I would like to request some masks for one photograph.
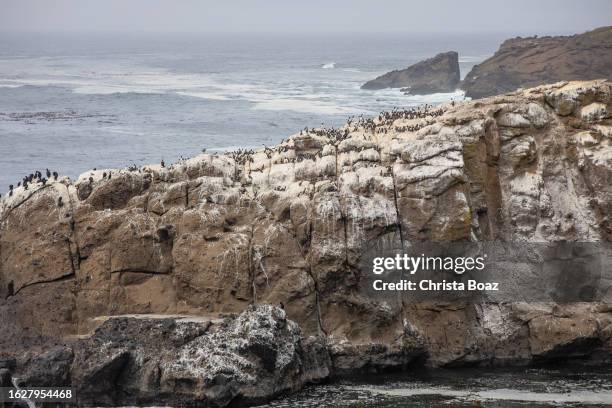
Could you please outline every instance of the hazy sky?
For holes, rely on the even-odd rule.
[[[56,0],[0,0],[0,30],[57,31],[90,30],[113,31],[153,31],[312,32],[350,31],[377,32],[393,31],[422,32],[494,31],[520,33],[557,33],[580,32],[595,27],[612,24],[612,0],[464,0],[460,1],[446,0],[260,0]]]

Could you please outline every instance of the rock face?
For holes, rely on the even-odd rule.
[[[469,241],[560,242],[612,242],[612,87],[608,81],[558,83],[486,99],[442,106],[434,110],[392,111],[333,130],[316,129],[298,134],[272,149],[216,155],[203,154],[168,167],[152,166],[128,170],[100,170],[87,172],[74,182],[66,178],[18,189],[0,202],[0,364],[1,372],[35,384],[49,371],[55,382],[71,382],[89,402],[128,404],[176,394],[184,401],[213,401],[219,405],[263,400],[306,383],[345,373],[403,368],[418,362],[436,366],[472,364],[520,364],[566,356],[607,361],[612,343],[612,309],[603,303],[556,304],[552,297],[537,303],[478,301],[417,301],[402,297],[377,300],[358,290],[365,271],[359,268],[363,255],[374,246],[404,248],[411,243]],[[125,386],[116,393],[107,392],[119,377]],[[283,302],[285,311],[269,307]],[[185,315],[201,317],[187,322]]]
[[[414,94],[427,94],[441,92],[451,92],[455,91],[460,81],[460,75],[457,52],[451,51],[445,53],[441,53],[432,58],[417,63],[405,69],[401,70],[391,71],[364,84],[361,89],[374,90],[388,88],[405,88],[401,91]]]
[[[565,80],[612,79],[612,27],[604,27],[582,34],[570,36],[516,38],[505,41],[492,57],[477,65],[468,73],[461,85],[468,97],[479,98],[513,91],[521,87],[525,88]]]

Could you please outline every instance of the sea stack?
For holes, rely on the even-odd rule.
[[[387,88],[404,88],[403,91],[414,94],[426,94],[442,92],[451,92],[456,89],[460,81],[460,73],[458,61],[458,53],[454,51],[441,53],[432,58],[419,62],[404,69],[392,71],[385,74],[365,83],[361,88],[368,90],[375,90]]]

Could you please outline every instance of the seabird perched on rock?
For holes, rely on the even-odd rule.
[[[285,308],[285,307],[282,301],[280,302],[279,303],[279,307],[284,310]]]
[[[54,180],[57,180],[58,176],[58,173],[54,171],[52,174],[53,174]]]
[[[94,181],[93,177],[89,177],[89,182],[91,183],[95,182]]]
[[[107,172],[103,172],[103,176],[102,174],[103,179],[106,179],[107,174],[105,173]]]
[[[161,167],[164,168],[165,167],[165,163],[163,159],[161,161]]]
[[[50,178],[51,174],[50,170],[47,168],[46,171],[46,177],[49,178]]]
[[[111,178],[111,173],[109,170],[108,176],[108,180],[112,179]]]
[[[58,199],[57,205],[59,206],[57,207],[61,207],[59,208],[63,207],[63,200],[61,196]]]

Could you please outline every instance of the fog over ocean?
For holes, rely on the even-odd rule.
[[[74,178],[90,168],[112,168],[159,162],[162,158],[168,163],[197,154],[204,149],[220,151],[237,147],[257,147],[274,144],[305,127],[341,125],[349,115],[373,115],[381,110],[464,98],[461,93],[407,96],[397,90],[366,91],[359,88],[364,82],[392,69],[399,69],[443,51],[458,50],[462,77],[475,64],[490,56],[510,34],[459,34],[455,35],[373,34],[144,34],[15,33],[0,33],[0,192],[6,192],[10,183],[15,184],[26,174],[47,168]]]

